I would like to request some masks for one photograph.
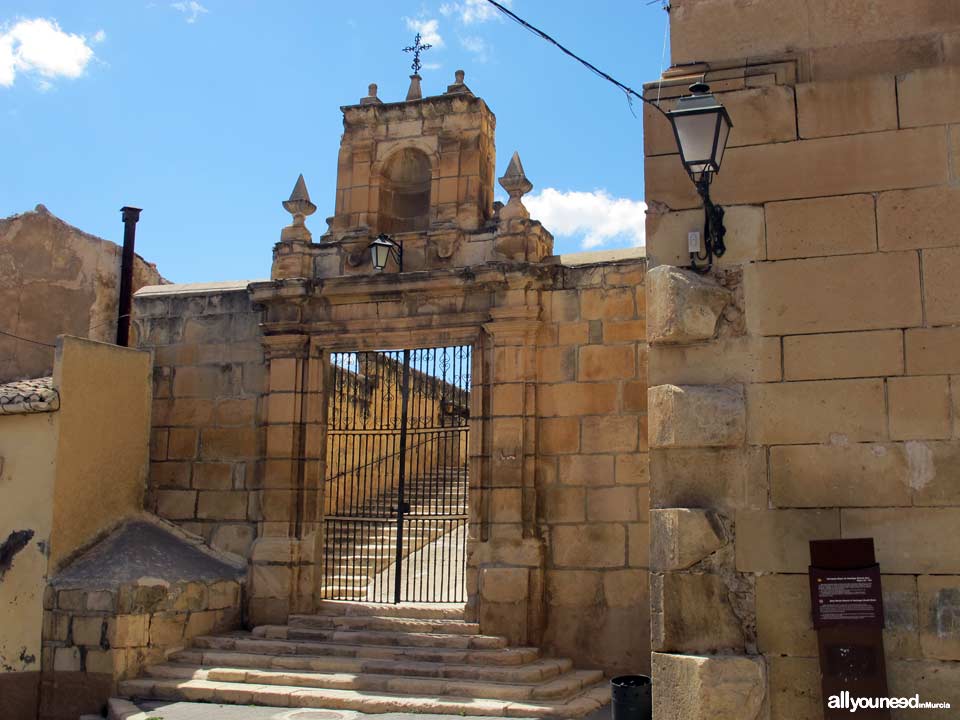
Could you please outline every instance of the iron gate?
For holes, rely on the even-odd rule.
[[[322,598],[375,602],[465,602],[465,563],[467,524],[467,484],[471,346],[458,346],[407,350],[332,353],[330,362],[325,509],[325,533]]]

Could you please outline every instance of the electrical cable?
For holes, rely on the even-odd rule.
[[[628,102],[632,102],[631,97],[635,97],[648,104],[665,114],[658,104],[646,98],[641,94],[617,80],[591,63],[574,53],[545,32],[529,23],[495,0],[486,0],[502,13],[529,31],[547,41],[603,79],[613,84],[626,94]]]
[[[1,330],[0,331],[0,335],[4,335],[15,339],[34,344],[51,348],[55,348],[55,345],[38,341]]]

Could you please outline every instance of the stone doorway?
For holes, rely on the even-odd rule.
[[[352,600],[381,603],[418,602],[465,602],[468,501],[468,471],[472,346],[461,345],[397,350],[331,352],[329,358],[327,429],[322,572],[319,595],[326,600]]]

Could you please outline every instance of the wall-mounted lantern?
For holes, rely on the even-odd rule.
[[[710,270],[714,256],[719,257],[725,253],[724,235],[726,231],[723,222],[724,209],[713,204],[709,196],[709,187],[714,175],[719,171],[732,124],[726,110],[709,91],[709,86],[701,82],[690,86],[691,95],[680,98],[674,109],[665,113],[673,128],[682,162],[703,201],[705,213],[703,253],[698,248],[690,250],[691,269],[701,273]],[[705,265],[697,265],[697,258],[706,261]]]
[[[377,238],[370,243],[368,247],[371,253],[372,264],[375,272],[382,272],[391,256],[395,259],[399,272],[403,272],[403,251],[402,242],[396,242],[385,234],[380,234]]]

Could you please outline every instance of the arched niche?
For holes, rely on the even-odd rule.
[[[429,216],[432,173],[430,159],[424,152],[415,148],[404,148],[394,153],[385,163],[381,175],[379,205],[379,231],[388,234],[427,230],[429,223]]]

